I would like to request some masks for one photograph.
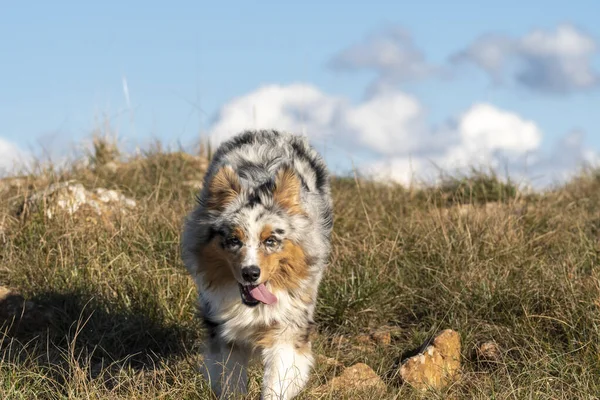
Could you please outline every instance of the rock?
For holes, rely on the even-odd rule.
[[[501,360],[501,354],[500,349],[496,342],[492,341],[488,341],[481,344],[476,350],[476,354],[478,361],[491,362],[497,362]]]
[[[371,335],[373,340],[378,344],[380,345],[387,346],[391,344],[391,333],[389,330],[385,329],[381,329],[381,330],[376,331]]]
[[[424,390],[430,389],[439,390],[451,383],[458,376],[460,369],[460,358],[461,350],[460,337],[458,333],[449,329],[442,332],[435,337],[432,344],[426,347],[424,351],[404,361],[400,369],[400,374],[403,381],[409,384],[417,389]]]
[[[395,329],[391,327],[382,327],[375,330],[368,334],[359,335],[355,337],[355,341],[362,345],[369,345],[374,343],[378,345],[386,346],[391,344],[392,336],[392,331]]]
[[[46,327],[49,323],[53,314],[51,310],[41,306],[31,301],[26,301],[22,295],[11,289],[0,285],[0,324],[4,327],[9,327],[9,332],[36,331]]]
[[[345,393],[351,393],[368,391],[373,392],[380,392],[385,391],[386,386],[382,379],[367,365],[363,363],[358,363],[345,369],[340,376],[332,378],[328,383],[318,387],[314,390],[314,394],[321,395],[334,392]]]
[[[50,185],[47,189],[36,193],[28,197],[23,206],[23,211],[35,209],[43,209],[46,216],[50,219],[60,213],[65,213],[68,215],[73,215],[77,213],[91,213],[99,216],[109,214],[114,214],[115,212],[124,213],[137,206],[135,200],[131,199],[116,191],[102,188],[97,188],[91,191],[86,189],[82,184],[72,181],[67,181]]]

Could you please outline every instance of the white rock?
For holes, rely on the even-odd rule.
[[[33,194],[26,201],[27,208],[35,208],[42,207],[46,216],[50,219],[54,217],[58,212],[63,212],[69,215],[73,215],[84,207],[99,215],[116,210],[120,212],[125,212],[129,209],[135,208],[136,204],[135,200],[128,198],[117,191],[101,188],[97,188],[91,191],[86,189],[82,184],[72,181],[67,181],[53,184],[44,190]]]

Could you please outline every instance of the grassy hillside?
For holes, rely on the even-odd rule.
[[[368,364],[387,382],[387,398],[489,398],[586,399],[600,395],[600,175],[590,172],[549,193],[524,196],[514,187],[485,174],[449,180],[438,188],[411,190],[351,179],[336,179],[333,183],[336,214],[331,262],[320,291],[314,351],[349,366],[359,361]],[[8,319],[9,311],[0,310],[5,321],[0,351],[0,398],[106,398],[151,399],[209,398],[207,387],[197,372],[203,335],[195,315],[195,289],[179,258],[179,238],[182,219],[190,209],[207,161],[181,153],[167,153],[157,149],[123,163],[113,162],[118,153],[99,144],[88,165],[58,171],[50,169],[0,182],[0,284],[18,290],[27,301],[27,315]],[[463,342],[461,379],[443,391],[422,395],[400,382],[396,372],[402,354],[419,346],[427,337],[447,327],[459,332]],[[88,188],[117,189],[138,203],[132,211],[110,217],[55,215],[50,220],[43,209],[23,207],[23,200],[30,194],[64,180],[76,180]],[[339,372],[321,362],[303,398],[315,398],[310,391]],[[392,332],[391,345],[366,342],[361,336],[383,326]],[[499,353],[493,360],[478,358],[477,347],[491,340],[497,344]],[[255,399],[260,378],[254,368],[251,385]],[[373,398],[372,394],[353,393],[348,398]],[[320,398],[337,398],[333,393]]]

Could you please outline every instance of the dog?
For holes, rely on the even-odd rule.
[[[307,383],[313,363],[310,336],[315,324],[313,318],[319,285],[328,261],[333,218],[329,173],[323,159],[304,137],[277,131],[246,131],[222,143],[216,151],[209,165],[195,209],[186,217],[182,237],[182,258],[197,287],[199,295],[199,309],[208,335],[203,372],[213,391],[220,399],[247,393],[247,366],[252,354],[260,354],[264,370],[261,400],[290,399],[297,395]]]

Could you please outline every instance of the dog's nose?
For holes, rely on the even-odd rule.
[[[250,267],[246,267],[242,268],[242,276],[245,281],[249,282],[253,282],[257,280],[260,276],[260,268],[257,266],[248,266]]]

